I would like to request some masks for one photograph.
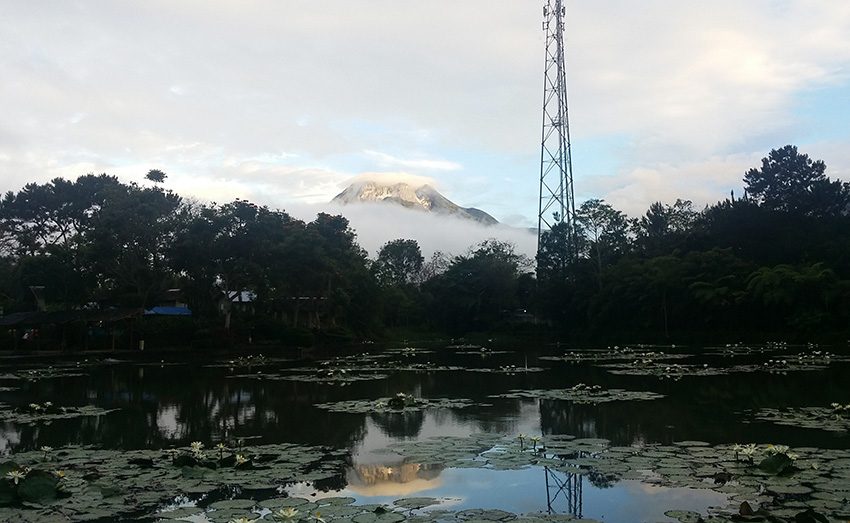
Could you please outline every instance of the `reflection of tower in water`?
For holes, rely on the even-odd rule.
[[[547,513],[552,514],[558,513],[561,503],[566,503],[566,513],[572,516],[582,518],[582,499],[583,475],[575,473],[566,473],[557,471],[549,467],[545,467],[546,484],[547,494]]]

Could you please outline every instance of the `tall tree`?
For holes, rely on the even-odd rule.
[[[850,183],[832,180],[825,175],[826,165],[822,160],[813,160],[806,154],[799,153],[796,146],[788,145],[778,149],[774,149],[762,161],[761,167],[748,170],[744,178],[748,194],[761,205],[772,210],[818,217],[846,214],[850,209]]]
[[[628,247],[629,221],[625,214],[615,209],[610,205],[599,199],[590,199],[581,205],[576,214],[576,218],[580,234],[584,241],[587,255],[594,260],[598,278],[601,286],[601,279],[603,264],[609,263],[626,252]]]

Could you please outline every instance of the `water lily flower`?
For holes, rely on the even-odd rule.
[[[202,442],[198,441],[193,441],[195,442],[190,443],[190,448],[193,453],[200,453],[200,451],[204,448],[204,444]]]
[[[53,448],[49,446],[42,446],[41,445],[40,450],[45,453],[49,453],[53,451]]]
[[[21,479],[24,479],[25,473],[19,470],[14,470],[16,471],[11,471],[7,472],[6,476],[9,480],[13,481],[15,485],[18,485]]]
[[[299,512],[298,510],[292,507],[286,507],[278,510],[277,512],[273,513],[273,519],[280,521],[290,521],[296,518]]]
[[[248,462],[249,461],[246,457],[241,454],[236,454],[235,459],[236,465],[241,465]]]
[[[53,406],[52,402],[48,401],[43,404],[45,408],[49,408]]]
[[[318,523],[326,523],[326,520],[322,518],[320,513],[316,511],[315,515],[310,518],[311,519],[312,519]]]
[[[41,410],[42,407],[39,405],[35,403],[30,403],[29,406],[30,410],[37,411]]]
[[[757,451],[757,448],[755,444],[748,444],[741,447],[740,452],[743,456],[747,457],[750,462],[752,462],[755,455]]]
[[[258,521],[257,519],[250,519],[246,517],[241,517],[239,518],[232,519],[228,522],[231,523],[254,523]]]
[[[56,470],[52,472],[54,476],[61,480],[61,479],[65,478],[66,475],[64,471],[60,470]]]
[[[790,449],[787,445],[775,445],[769,444],[765,451],[770,455],[787,454]]]

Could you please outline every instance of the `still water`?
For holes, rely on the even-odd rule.
[[[169,354],[167,363],[140,355],[117,354],[114,361],[87,361],[66,359],[70,374],[36,381],[0,380],[0,386],[20,387],[0,393],[0,402],[12,406],[51,401],[67,406],[92,405],[117,411],[98,417],[85,417],[34,424],[0,423],[0,451],[8,453],[73,444],[115,449],[150,449],[186,446],[192,441],[213,442],[243,438],[261,444],[282,443],[321,445],[350,450],[351,463],[343,478],[328,488],[300,482],[285,487],[293,496],[351,496],[363,503],[388,503],[403,497],[427,496],[445,499],[439,509],[487,508],[519,513],[542,512],[571,514],[608,522],[672,521],[663,514],[672,508],[706,513],[709,507],[726,506],[728,497],[707,489],[665,488],[627,479],[607,485],[533,466],[516,470],[428,467],[384,452],[388,444],[451,435],[463,437],[482,432],[503,435],[571,435],[581,438],[604,438],[620,446],[695,440],[711,443],[780,443],[794,447],[850,448],[849,434],[754,422],[745,412],[767,407],[827,405],[834,401],[850,402],[850,363],[836,362],[821,370],[782,374],[735,373],[713,376],[685,376],[679,380],[611,374],[600,362],[570,363],[537,359],[541,355],[564,352],[551,347],[501,347],[506,353],[485,355],[459,354],[436,343],[433,350],[394,356],[381,362],[385,365],[420,363],[494,369],[514,364],[519,371],[507,374],[444,370],[433,372],[392,370],[385,379],[336,385],[260,378],[257,374],[308,367],[338,352],[310,354],[306,359],[277,360],[261,368],[231,368],[223,358],[200,354]],[[319,403],[389,397],[401,392],[421,398],[464,398],[477,402],[473,407],[398,413],[334,413],[314,407]],[[559,400],[489,398],[513,390],[570,388],[578,383],[663,394],[664,398],[651,401],[617,401],[592,406]],[[760,354],[732,357],[715,354],[690,356],[686,363],[718,367],[763,361],[767,356]],[[5,359],[0,374],[43,366],[27,360]],[[371,346],[352,348],[347,353],[378,350]],[[541,366],[542,372],[522,371]]]

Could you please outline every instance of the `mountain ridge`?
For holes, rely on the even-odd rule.
[[[487,226],[496,225],[500,222],[484,211],[473,207],[466,208],[456,204],[444,196],[429,184],[414,186],[406,182],[366,180],[353,183],[332,199],[331,202],[345,205],[363,203],[383,203],[399,205],[408,209],[428,212],[436,214],[470,220]]]

